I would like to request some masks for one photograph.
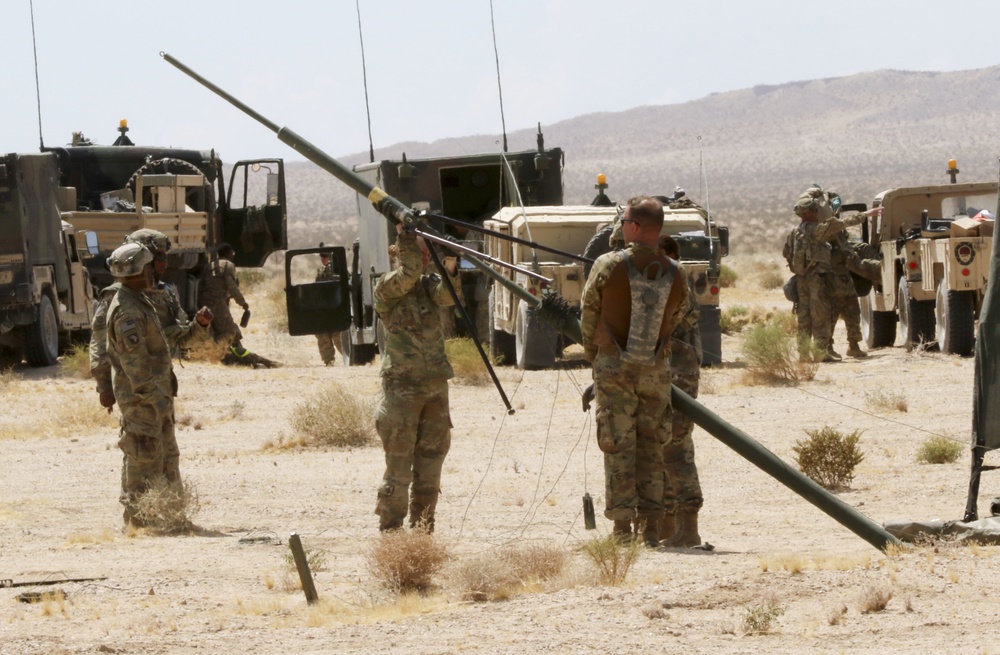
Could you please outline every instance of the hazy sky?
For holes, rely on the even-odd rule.
[[[157,53],[166,51],[281,126],[289,127],[335,157],[369,149],[356,0],[166,0],[33,0],[44,144],[65,145],[75,129],[100,144],[113,142],[119,118],[127,118],[136,144],[218,149],[225,161],[264,156],[299,157],[267,130],[167,64]],[[548,125],[583,114],[689,101],[716,92],[883,69],[946,71],[983,68],[997,63],[995,38],[1000,12],[998,0],[841,0],[833,4],[787,0],[493,0],[493,4],[507,131]],[[374,147],[475,134],[501,134],[501,126],[489,0],[360,0]],[[30,0],[4,0],[0,36],[6,54],[0,127],[0,152],[36,151],[39,144]],[[511,142],[511,149],[533,147],[533,141]]]

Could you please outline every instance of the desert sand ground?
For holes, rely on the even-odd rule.
[[[696,653],[998,652],[997,547],[936,543],[901,552],[881,553],[700,430],[694,435],[705,502],[700,531],[715,551],[644,551],[623,586],[602,586],[578,547],[611,527],[600,515],[604,493],[601,455],[595,444],[592,415],[581,413],[579,388],[590,381],[585,368],[528,372],[500,368],[500,378],[517,411],[507,417],[493,387],[452,384],[453,446],[445,465],[436,537],[450,548],[451,559],[430,594],[400,598],[380,587],[365,565],[365,556],[379,537],[372,511],[383,462],[379,446],[342,450],[268,450],[263,445],[292,432],[288,418],[305,399],[333,382],[373,397],[379,390],[378,367],[322,367],[312,338],[282,337],[262,322],[248,330],[247,345],[286,364],[277,370],[252,370],[189,362],[178,368],[181,468],[202,500],[195,533],[175,537],[123,530],[117,500],[120,466],[115,419],[100,415],[91,381],[63,376],[59,369],[16,369],[0,386],[0,576],[17,582],[106,576],[106,580],[0,590],[0,653],[6,655],[80,653],[589,653],[691,652]],[[843,500],[873,519],[961,519],[968,481],[968,455],[946,465],[917,464],[914,453],[932,433],[968,441],[972,400],[973,360],[896,348],[877,350],[866,359],[822,366],[815,380],[794,386],[749,386],[743,382],[739,337],[724,338],[724,367],[704,371],[702,402],[790,463],[803,431],[828,425],[847,433],[860,428],[865,458]],[[466,601],[449,573],[458,563],[510,544],[544,544],[570,552],[568,571],[557,580],[495,603]],[[287,561],[288,536],[295,531],[312,552],[325,552],[326,565],[314,575],[320,603],[308,606]],[[741,634],[740,620],[767,601],[778,607],[768,634]],[[780,293],[734,289],[726,300],[783,307]],[[869,407],[865,396],[882,392],[903,397],[908,411]],[[862,597],[879,587],[893,594],[884,612],[864,612]],[[580,497],[592,493],[598,508],[598,530],[585,531]],[[26,605],[16,600],[22,591],[64,591],[66,599]],[[1000,479],[985,473],[979,507],[987,511]],[[250,293],[252,307],[266,302],[260,290]]]

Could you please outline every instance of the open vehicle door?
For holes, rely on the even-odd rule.
[[[226,202],[220,209],[222,213],[222,234],[220,240],[231,244],[236,252],[234,262],[238,267],[261,267],[270,253],[287,248],[287,207],[285,194],[284,168],[282,159],[263,159],[259,160],[241,160],[234,165],[231,175]]]

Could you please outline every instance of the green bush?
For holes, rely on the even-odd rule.
[[[818,367],[817,361],[808,348],[803,352],[804,344],[800,344],[796,336],[790,335],[783,320],[779,315],[766,323],[752,326],[743,337],[742,349],[750,382],[772,383],[779,382],[796,382],[814,379]]]
[[[266,279],[265,272],[259,269],[244,269],[237,270],[237,277],[241,289],[244,293],[253,288],[260,286]]]
[[[736,286],[739,275],[736,271],[723,263],[720,267],[719,286],[722,288],[731,288]]]
[[[796,462],[801,472],[822,486],[828,489],[835,489],[847,487],[853,479],[856,466],[863,461],[864,456],[857,446],[862,432],[857,429],[849,435],[845,435],[833,428],[825,425],[822,429],[805,431],[809,437],[807,441],[798,440],[792,450],[796,453]]]
[[[916,458],[918,462],[930,464],[941,464],[952,463],[956,461],[965,449],[962,443],[950,440],[942,436],[934,436],[925,441],[918,450]]]

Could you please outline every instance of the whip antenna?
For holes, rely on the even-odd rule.
[[[502,91],[500,75],[499,59],[498,55],[493,5],[493,1],[490,0],[491,25],[496,66],[497,72],[498,92],[500,108],[500,114],[502,127],[503,145],[503,153],[508,152],[508,147],[503,106]]]
[[[367,80],[362,27],[359,0],[356,0],[356,11],[358,19],[359,38],[361,49],[364,89],[366,110],[369,141],[369,148],[370,162],[375,162],[371,126],[371,120],[367,84]]]
[[[38,63],[33,8],[33,0],[29,0],[30,13],[31,17],[32,39],[34,62],[34,67],[36,87],[36,104],[38,116],[39,137],[40,143],[40,150],[44,150],[44,144],[42,130],[41,108],[40,99],[40,89],[38,71]]]

